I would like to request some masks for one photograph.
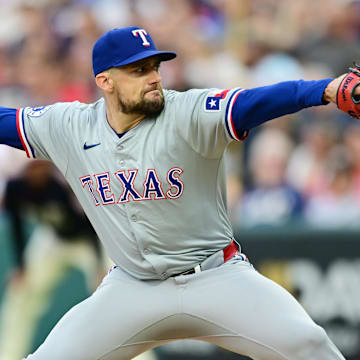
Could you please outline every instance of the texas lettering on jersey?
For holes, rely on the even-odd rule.
[[[95,206],[126,203],[130,201],[156,200],[167,199],[177,199],[182,196],[184,188],[183,182],[180,177],[184,170],[179,167],[171,167],[167,173],[167,186],[165,189],[159,178],[155,169],[147,169],[146,177],[142,185],[143,189],[136,189],[134,183],[138,173],[138,169],[126,170],[122,170],[118,171],[112,175],[108,172],[98,173],[100,174],[87,175],[80,177],[80,181],[83,188],[88,191],[94,202]],[[116,181],[122,185],[122,194],[114,194],[111,189],[111,184]]]

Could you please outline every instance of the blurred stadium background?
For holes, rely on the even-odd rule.
[[[334,77],[346,72],[354,60],[360,62],[360,1],[347,0],[98,0],[0,0],[0,105],[8,107],[39,106],[61,101],[94,102],[99,96],[91,73],[91,49],[98,36],[108,29],[136,24],[150,31],[159,49],[176,50],[178,58],[161,66],[164,87],[182,91],[191,88],[215,87],[221,88],[262,86],[276,82],[303,78],[307,80]],[[360,123],[337,111],[334,104],[326,107],[310,109],[272,121],[253,131],[244,143],[231,145],[227,153],[229,209],[238,239],[258,269],[290,290],[301,302],[316,322],[324,326],[333,340],[350,360],[360,360]],[[63,312],[88,295],[83,273],[69,265],[69,271],[46,296],[50,299],[34,325],[28,352],[37,347]],[[242,359],[205,343],[181,341],[164,346],[143,358],[163,360],[222,359]],[[0,214],[0,305],[16,271],[13,238],[6,207],[2,206]],[[22,152],[0,146],[0,200],[2,205],[8,182],[25,171],[27,160]],[[31,217],[27,217],[29,235],[39,225]],[[0,324],[10,316],[4,306]],[[1,328],[0,345],[3,341],[8,328]],[[0,360],[20,360],[14,358],[1,356]]]

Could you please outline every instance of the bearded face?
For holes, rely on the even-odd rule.
[[[156,84],[140,92],[139,96],[135,99],[131,99],[127,97],[121,92],[119,88],[116,89],[119,110],[125,114],[138,114],[143,115],[146,117],[155,117],[160,114],[164,107],[164,96],[162,88],[160,84]]]

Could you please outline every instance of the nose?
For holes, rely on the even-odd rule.
[[[149,79],[149,83],[152,84],[156,84],[161,82],[162,78],[158,70],[154,69],[153,69],[150,74]]]

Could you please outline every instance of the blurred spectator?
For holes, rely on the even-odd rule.
[[[22,175],[8,182],[4,201],[10,222],[15,259],[15,266],[2,308],[3,315],[1,329],[0,359],[5,360],[17,360],[23,357],[29,352],[37,322],[46,310],[51,298],[51,293],[67,272],[72,267],[80,270],[85,276],[88,292],[93,292],[103,271],[101,266],[99,244],[93,229],[66,184],[57,177],[52,164],[46,161],[35,160],[28,163]],[[30,218],[35,221],[36,226],[27,246],[26,226]]]
[[[360,45],[359,41],[360,17],[360,2],[355,0],[330,0],[326,2],[330,5],[326,8],[326,25],[323,32],[316,32],[310,37],[303,37],[297,49],[298,56],[304,61],[320,63],[324,64],[331,70],[333,74],[342,74],[351,65],[353,61],[360,58]],[[320,12],[315,15],[320,15]]]
[[[326,174],[326,182],[323,188],[310,197],[305,212],[306,220],[313,226],[331,229],[334,228],[360,228],[360,199],[359,194],[356,190],[355,185],[355,174],[353,165],[349,153],[345,147],[339,146],[331,150],[325,164]]]
[[[344,138],[344,145],[348,151],[348,155],[353,167],[354,177],[354,183],[355,191],[360,194],[360,124],[356,119],[352,124],[345,128],[343,136]]]
[[[252,186],[244,193],[243,198],[235,212],[235,216],[234,221],[245,227],[251,227],[263,225],[279,226],[284,225],[296,220],[302,215],[303,205],[303,200],[301,194],[286,181],[285,175],[287,160],[292,148],[292,144],[287,135],[279,130],[269,128],[262,131],[253,141],[250,147],[249,156],[249,164],[252,177]]]
[[[26,156],[25,152],[14,148],[11,148],[5,145],[0,145],[0,211],[2,206],[3,193],[6,187],[6,182],[7,184],[8,179],[12,178],[18,175],[23,169],[28,162],[29,161]]]
[[[242,163],[243,153],[238,143],[231,143],[225,152],[224,159],[225,157],[225,167],[227,187],[227,205],[229,213],[232,214],[238,203],[241,198],[243,189],[243,171],[239,171],[242,167]]]
[[[255,82],[254,86],[260,86],[269,85],[273,84],[277,82],[293,80],[304,78],[304,70],[300,63],[295,58],[284,53],[275,53],[277,52],[267,55],[261,58],[252,69],[253,74],[252,78]]]
[[[335,143],[336,135],[333,128],[325,121],[321,122],[311,119],[311,123],[303,127],[300,142],[291,155],[288,166],[287,173],[287,179],[297,190],[307,196],[322,190],[325,182],[326,182],[325,166],[325,162],[332,147]]]

